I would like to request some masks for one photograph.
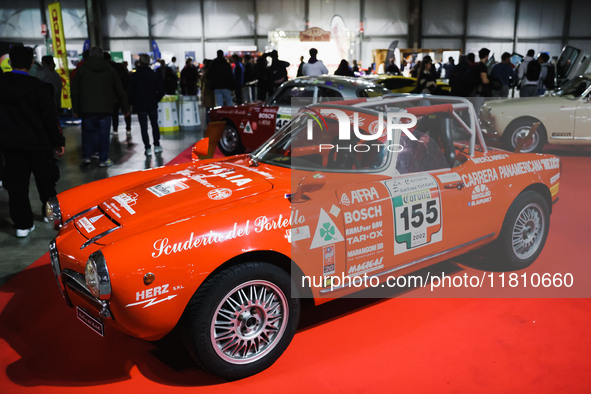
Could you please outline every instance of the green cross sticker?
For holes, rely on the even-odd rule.
[[[335,230],[334,226],[329,223],[324,223],[321,228],[320,231],[320,236],[326,241],[328,241],[334,238]]]

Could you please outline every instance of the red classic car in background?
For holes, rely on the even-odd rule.
[[[209,112],[210,121],[222,121],[226,122],[219,144],[220,150],[227,155],[232,155],[248,151],[252,151],[261,145],[280,128],[289,122],[293,115],[292,99],[309,99],[313,103],[340,100],[345,98],[374,97],[390,93],[386,88],[373,82],[359,78],[332,76],[319,76],[315,77],[302,77],[291,80],[281,85],[275,94],[265,102],[258,102],[235,106],[214,108]]]

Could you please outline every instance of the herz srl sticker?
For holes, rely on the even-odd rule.
[[[394,225],[395,229],[394,240],[394,255],[398,254],[442,240],[441,207],[440,194],[438,184],[431,175],[422,175],[383,182],[391,194],[394,213]]]
[[[163,284],[165,285],[157,286],[144,290],[136,292],[136,298],[134,303],[127,304],[126,307],[131,307],[141,305],[145,308],[166,301],[168,301],[176,297],[179,294],[170,294],[170,290],[177,291],[183,289],[183,285],[174,286],[171,290],[169,284]],[[164,296],[164,298],[158,298],[158,296]]]
[[[188,186],[182,182],[178,180],[172,180],[167,182],[152,186],[147,188],[148,192],[149,191],[158,197],[162,197],[188,188]]]

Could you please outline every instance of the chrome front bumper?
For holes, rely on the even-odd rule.
[[[72,307],[74,306],[67,292],[72,291],[89,303],[97,310],[100,317],[106,319],[112,319],[112,315],[110,310],[108,301],[95,298],[90,292],[86,285],[85,279],[84,275],[69,269],[61,270],[59,259],[59,254],[57,250],[55,239],[49,245],[51,265],[58,287],[68,306]]]

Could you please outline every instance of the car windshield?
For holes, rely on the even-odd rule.
[[[253,153],[261,162],[269,164],[306,170],[317,170],[342,172],[374,170],[383,166],[388,158],[388,154],[386,134],[379,138],[371,141],[360,140],[352,131],[350,139],[341,140],[339,133],[339,122],[335,117],[327,116],[318,116],[318,111],[306,109],[296,115],[291,123],[280,130],[265,144]],[[378,119],[375,114],[359,113],[359,133],[369,135],[368,128],[375,126]]]
[[[581,96],[587,89],[591,84],[591,80],[583,76],[579,76],[566,83],[556,91],[556,95],[561,96],[572,96],[575,98],[581,97]]]
[[[373,87],[369,87],[358,90],[357,91],[356,93],[358,97],[376,97],[391,93],[388,89],[381,85],[377,85]]]
[[[302,170],[334,172],[382,172],[387,166],[391,159],[396,161],[396,172],[406,173],[453,167],[459,165],[456,149],[462,150],[470,144],[471,133],[465,129],[465,124],[470,123],[468,119],[462,119],[470,114],[458,107],[458,117],[453,113],[451,104],[434,105],[427,100],[422,104],[412,100],[408,102],[396,102],[391,105],[379,105],[375,108],[364,108],[361,101],[360,106],[347,106],[344,101],[323,107],[313,106],[304,108],[285,126],[253,154],[256,161],[268,164]],[[462,144],[456,148],[453,143]],[[392,127],[387,127],[389,121]]]

